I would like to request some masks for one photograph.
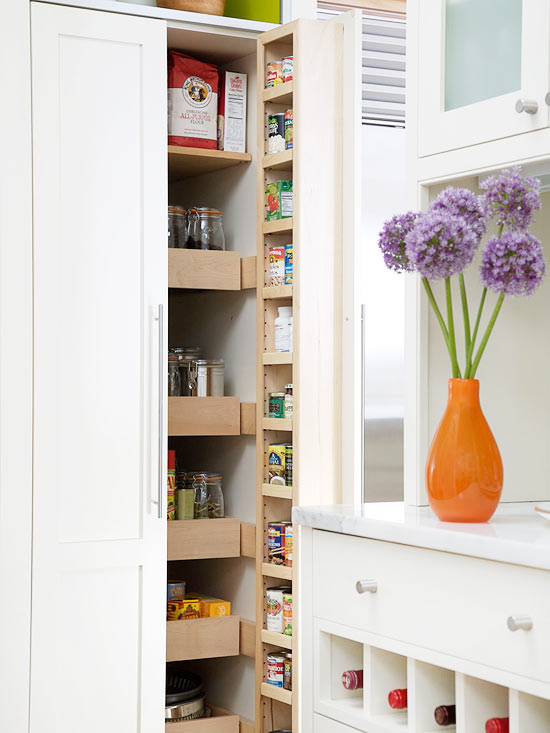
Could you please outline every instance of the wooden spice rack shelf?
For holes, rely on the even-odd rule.
[[[292,80],[278,85],[277,86],[264,89],[262,93],[262,102],[267,103],[283,104],[285,105],[292,104],[293,96],[293,90],[294,84]]]
[[[241,403],[238,397],[168,397],[168,436],[211,436],[255,434],[255,403]]]
[[[268,154],[263,157],[262,163],[264,170],[291,170],[293,162],[293,149]]]
[[[264,352],[262,355],[262,363],[265,365],[270,365],[293,364],[293,352]]]
[[[293,423],[292,418],[274,418],[264,417],[262,420],[262,426],[264,430],[293,431]]]
[[[288,233],[292,232],[293,228],[293,217],[289,217],[271,221],[264,221],[262,227],[263,234],[267,234]]]
[[[228,251],[200,250],[168,248],[168,282],[169,288],[182,289],[228,291],[256,288],[256,256],[241,258],[238,252]]]
[[[241,524],[239,518],[229,517],[213,519],[173,520],[167,522],[168,538],[167,546],[168,552],[167,560],[188,560],[239,557],[241,553]]]
[[[292,705],[292,692],[268,683],[263,681],[261,684],[261,692],[262,696],[290,705]]]
[[[211,710],[211,716],[207,718],[169,723],[165,723],[165,733],[239,733],[240,725],[240,720],[239,716],[224,709],[208,705]]]
[[[273,563],[263,562],[262,565],[262,575],[266,577],[272,577],[292,581],[292,567],[289,567],[281,565],[277,565]]]
[[[240,616],[230,616],[171,621],[167,621],[166,644],[166,662],[233,656],[240,655]]]
[[[292,636],[280,633],[269,631],[265,629],[261,629],[261,639],[263,643],[269,644],[275,646],[281,647],[292,651]]]
[[[253,159],[249,153],[238,153],[206,149],[168,145],[168,180],[172,182],[195,176],[206,174],[226,168],[248,163]]]
[[[262,496],[276,498],[293,500],[293,486],[283,486],[276,484],[262,484]]]
[[[264,300],[272,300],[279,299],[292,298],[293,294],[293,285],[283,285],[281,286],[267,286],[263,288],[263,296]]]

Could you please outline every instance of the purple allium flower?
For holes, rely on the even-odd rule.
[[[433,280],[437,280],[450,277],[463,271],[467,265],[471,263],[475,255],[480,240],[463,217],[451,215],[443,211],[429,211],[419,216],[417,223],[406,239],[406,253],[411,263],[423,277]]]
[[[541,283],[544,277],[546,266],[539,240],[529,232],[520,231],[504,232],[501,238],[494,236],[489,239],[483,252],[480,270],[481,279],[484,286],[494,291],[508,295],[531,295]]]
[[[525,230],[533,219],[533,212],[541,207],[539,194],[540,186],[540,181],[532,177],[521,177],[521,167],[516,167],[509,169],[505,169],[497,176],[491,176],[479,186],[485,191],[485,201],[489,215],[495,215],[497,224],[507,226],[514,230],[518,229]]]
[[[404,271],[411,272],[415,269],[411,264],[406,254],[406,250],[405,239],[414,226],[419,215],[414,212],[410,211],[404,214],[394,216],[384,224],[383,228],[379,235],[379,240],[378,244],[383,254],[385,264],[390,269],[400,272]]]
[[[485,203],[482,198],[467,189],[461,188],[448,187],[440,193],[433,203],[429,206],[429,210],[446,212],[453,216],[462,216],[480,241],[487,229],[487,215]]]

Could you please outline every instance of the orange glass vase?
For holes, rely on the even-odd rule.
[[[431,444],[426,463],[426,485],[430,506],[440,520],[450,522],[487,522],[494,513],[499,503],[503,485],[503,465],[497,444],[482,411],[479,400],[479,381],[475,379],[463,379],[451,378],[449,382],[447,407]]]

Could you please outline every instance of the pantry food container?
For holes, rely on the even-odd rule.
[[[178,207],[168,207],[168,248],[185,248],[187,245],[187,214],[186,210]]]
[[[191,362],[189,386],[192,396],[203,397],[220,397],[224,396],[224,360],[220,359],[198,359]]]
[[[193,392],[191,387],[192,373],[192,365],[194,361],[200,358],[201,351],[199,347],[179,347],[171,349],[170,354],[177,356],[180,373],[180,390],[179,394],[182,396],[193,396]]]
[[[194,249],[225,251],[225,237],[223,229],[223,213],[219,210],[207,207],[198,207],[190,210],[188,217],[187,242],[188,248]]]

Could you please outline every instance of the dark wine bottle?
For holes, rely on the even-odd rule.
[[[457,723],[456,722],[456,705],[443,705],[437,707],[434,712],[434,717],[438,725],[445,726]]]
[[[486,733],[509,733],[509,718],[492,718],[487,721],[485,727]]]
[[[348,690],[354,690],[363,688],[363,670],[345,670],[342,675],[342,683],[344,687]]]
[[[388,698],[388,702],[391,708],[396,709],[403,709],[407,708],[407,689],[395,689],[389,692]]]

